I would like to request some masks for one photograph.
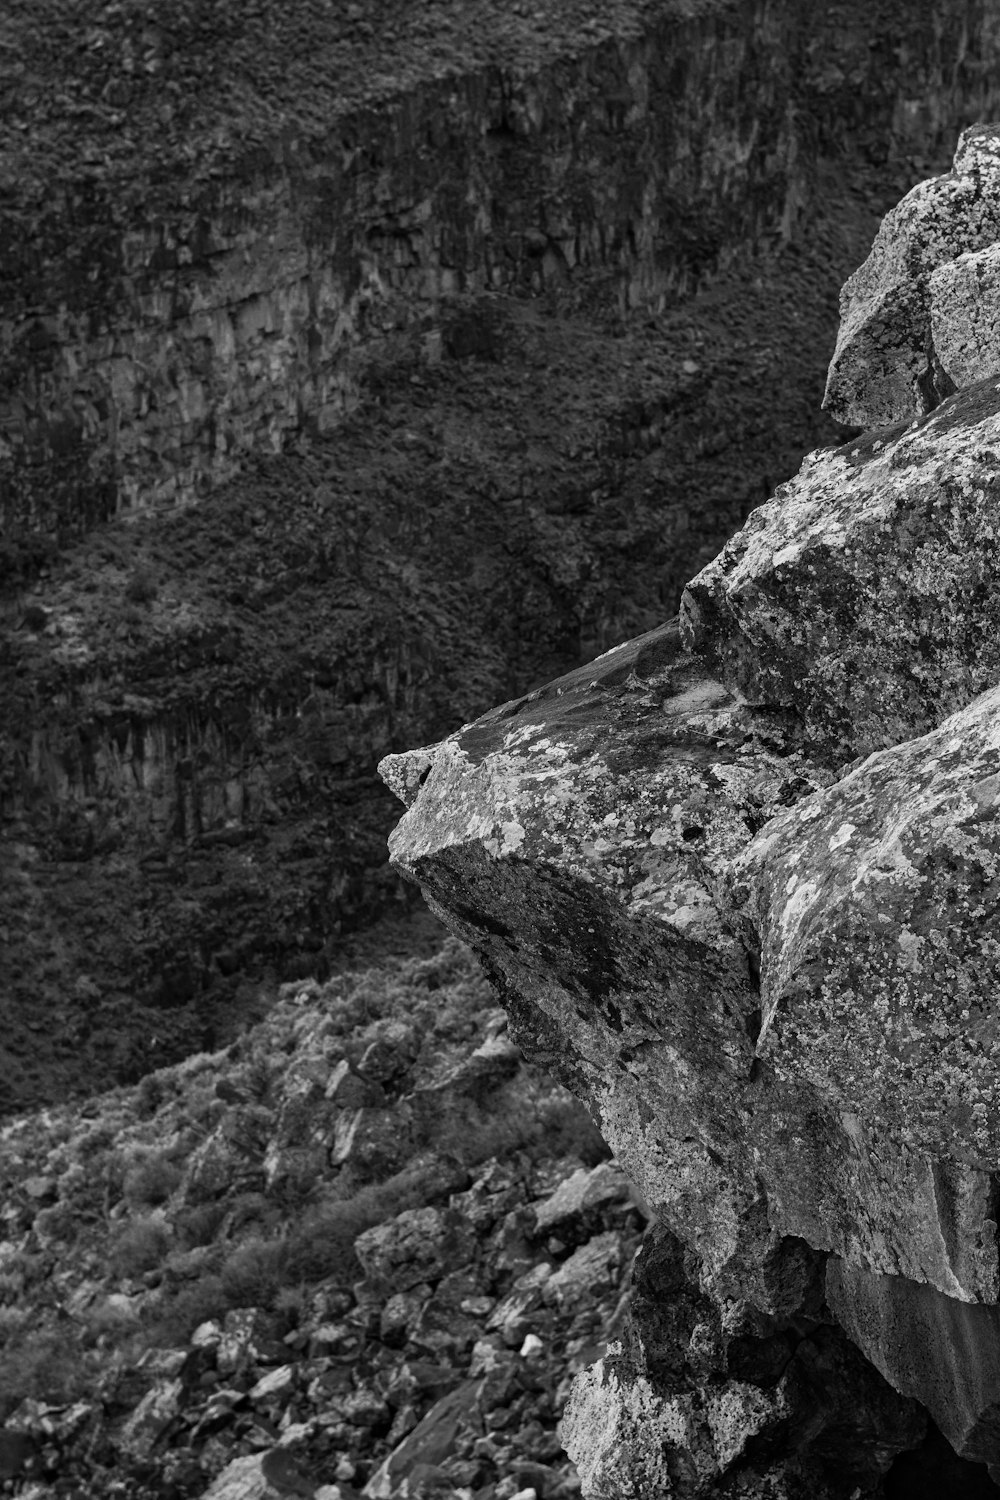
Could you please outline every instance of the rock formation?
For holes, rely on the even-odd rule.
[[[953,174],[915,189],[887,219],[865,264],[846,285],[828,397],[849,419],[895,423],[813,455],[687,587],[678,619],[483,717],[435,746],[385,760],[382,775],[410,808],[390,841],[396,866],[420,884],[434,910],[482,955],[522,1046],[583,1096],[658,1220],[640,1257],[630,1331],[577,1385],[563,1433],[591,1498],[646,1495],[875,1494],[895,1454],[920,1442],[925,1411],[964,1457],[999,1466],[997,1197],[1000,1137],[997,1025],[1000,761],[996,577],[1000,395],[991,336],[998,312],[990,272],[1000,233],[1000,127],[976,126],[961,135]]]
[[[1000,39],[988,0],[849,0],[819,10],[789,0],[540,0],[524,8],[477,0],[297,5],[166,0],[154,25],[140,0],[104,8],[81,36],[63,0],[41,0],[13,16],[0,50],[0,244],[0,601],[0,1063],[0,1114],[123,1082],[233,1036],[275,984],[339,967],[347,931],[403,906],[403,886],[384,864],[394,801],[374,773],[380,757],[425,740],[653,625],[676,609],[682,587],[808,450],[837,436],[820,400],[839,287],[904,186],[946,164],[958,127],[1000,111]]]
[[[472,954],[449,938],[435,957],[286,988],[266,1020],[232,1048],[150,1075],[138,1086],[0,1126],[0,1493],[29,1500],[114,1495],[121,1500],[272,1500],[291,1494],[310,1500],[469,1500],[576,1500],[581,1486],[556,1430],[575,1374],[588,1366],[623,1322],[631,1266],[648,1214],[578,1101],[526,1062],[505,1035],[506,1020]]]

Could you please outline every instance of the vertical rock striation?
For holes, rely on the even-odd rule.
[[[223,5],[200,23],[179,6],[155,28],[129,7],[103,14],[80,42],[55,5],[13,33],[2,82],[12,141],[1,174],[0,236],[10,249],[0,270],[0,518],[10,567],[116,513],[191,503],[237,472],[253,453],[277,452],[292,434],[330,431],[355,404],[368,366],[393,354],[403,327],[440,341],[456,293],[500,292],[532,296],[590,269],[614,283],[625,307],[689,290],[722,260],[789,233],[808,196],[816,147],[853,150],[843,134],[937,138],[969,110],[995,105],[998,40],[987,0],[964,0],[945,18],[930,2],[839,5],[818,18],[786,0],[619,0],[596,16],[579,0],[520,13],[471,0],[436,7],[432,22],[387,0],[363,8],[313,6],[260,18]],[[58,90],[58,51],[76,59]]]
[[[658,1219],[638,1261],[630,1333],[578,1382],[563,1432],[591,1497],[670,1495],[875,1495],[896,1453],[919,1443],[928,1412],[959,1455],[1000,1468],[997,1379],[1000,1074],[1000,666],[996,599],[1000,394],[989,335],[999,311],[989,270],[1000,234],[989,217],[1000,198],[1000,130],[982,125],[962,135],[953,175],[915,190],[886,221],[867,265],[849,282],[830,390],[856,383],[855,412],[896,423],[812,456],[686,589],[680,618],[464,728],[438,745],[383,761],[382,774],[409,808],[390,841],[396,866],[419,883],[436,911],[479,951],[511,1016],[517,1040],[583,1096]],[[948,382],[928,385],[909,358],[931,328]],[[971,273],[965,255],[983,257],[983,276]]]

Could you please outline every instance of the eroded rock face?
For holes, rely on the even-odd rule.
[[[990,377],[954,396],[927,418],[877,431],[840,447],[807,455],[799,474],[756,511],[716,558],[687,586],[681,606],[682,637],[752,703],[786,707],[803,720],[814,753],[840,763],[927,731],[1000,679],[1000,605],[993,584],[1000,562],[1000,380]]]
[[[926,416],[810,458],[687,589],[680,618],[424,749],[383,762],[383,776],[410,808],[390,841],[396,866],[420,883],[433,908],[482,955],[512,1020],[515,1040],[583,1096],[677,1253],[655,1253],[637,1283],[628,1340],[580,1380],[564,1429],[589,1496],[740,1494],[873,1494],[894,1455],[919,1441],[923,1406],[959,1453],[996,1466],[1000,1455],[992,1349],[1000,1291],[995,1174],[1000,1163],[996,1032],[1000,666],[995,592],[1000,381],[987,374]],[[924,298],[929,273],[968,249],[971,203],[985,263],[1000,229],[985,218],[1000,135],[983,126],[962,136],[954,178],[905,200],[875,246],[905,291]],[[987,326],[988,306],[962,326]]]
[[[974,125],[962,133],[951,173],[918,184],[885,219],[867,260],[846,283],[841,294],[841,330],[830,368],[824,405],[840,420],[870,429],[931,411],[945,396],[996,371],[1000,363],[993,334],[991,247],[1000,235],[1000,154],[997,150],[995,125]]]

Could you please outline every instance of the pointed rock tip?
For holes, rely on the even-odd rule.
[[[408,807],[412,805],[434,762],[435,746],[416,749],[386,756],[378,763],[377,770],[380,777],[398,799]]]

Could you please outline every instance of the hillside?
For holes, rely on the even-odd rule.
[[[423,1464],[437,1494],[508,1496],[528,1486],[548,1500],[574,1496],[580,1488],[555,1433],[572,1374],[590,1360],[617,1315],[645,1213],[580,1104],[522,1061],[475,959],[450,939],[435,956],[284,989],[269,1018],[229,1049],[147,1075],[141,1085],[12,1122],[0,1135],[4,1205],[0,1263],[0,1476],[3,1493],[31,1496],[114,1494],[127,1497],[246,1496],[267,1477],[278,1492],[350,1499],[387,1464],[393,1492]]]

